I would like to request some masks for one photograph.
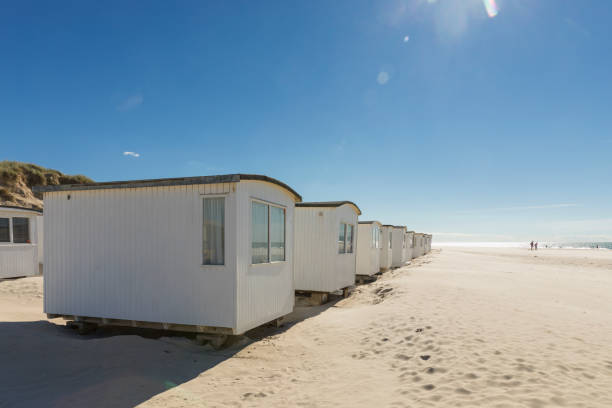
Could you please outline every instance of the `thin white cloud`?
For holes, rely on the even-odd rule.
[[[125,156],[129,156],[137,158],[140,157],[140,154],[135,152],[127,151],[123,152],[124,157]]]
[[[384,85],[389,81],[390,77],[389,73],[385,71],[381,71],[378,75],[377,77],[377,81],[380,85]]]
[[[140,106],[143,102],[143,96],[139,94],[135,95],[133,95],[127,98],[121,103],[117,106],[117,110],[122,111],[128,111],[136,108]]]

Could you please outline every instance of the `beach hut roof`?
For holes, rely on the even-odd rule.
[[[339,207],[346,204],[347,205],[352,206],[357,214],[360,215],[362,214],[360,209],[354,202],[348,201],[329,201],[327,202],[301,202],[296,204],[296,207],[311,207],[318,208],[335,207]]]
[[[91,183],[48,186],[37,186],[33,188],[34,192],[76,191],[83,190],[97,190],[108,189],[129,188],[188,185],[230,183],[234,183],[246,180],[262,181],[274,184],[286,190],[292,194],[296,202],[301,202],[302,198],[298,193],[286,184],[276,179],[264,175],[246,174],[228,174],[226,175],[200,176],[194,177],[171,178],[117,181]]]
[[[358,224],[377,224],[382,226],[382,224],[378,221],[359,221]]]
[[[4,205],[0,205],[0,209],[14,209],[23,211],[27,211],[32,212],[38,214],[42,214],[43,212],[43,210],[39,208],[29,208],[18,206]]]

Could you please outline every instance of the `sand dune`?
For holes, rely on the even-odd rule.
[[[612,251],[555,250],[531,252],[520,249],[452,249],[440,250],[415,261],[413,265],[386,274],[375,283],[359,287],[351,297],[322,307],[299,310],[313,316],[280,329],[262,329],[249,334],[256,340],[217,353],[181,337],[149,339],[134,335],[99,334],[81,337],[53,322],[41,321],[39,292],[17,294],[20,285],[32,285],[35,278],[0,282],[0,392],[0,406],[72,405],[171,407],[206,406],[280,406],[515,407],[612,407]]]

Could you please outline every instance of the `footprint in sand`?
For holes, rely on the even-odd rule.
[[[421,359],[426,361],[430,359],[431,356],[429,355],[421,355],[420,357]]]
[[[448,372],[446,371],[448,370],[441,368],[430,367],[426,369],[426,373],[429,374],[440,373],[440,374]]]
[[[591,380],[596,378],[595,376],[585,373],[583,373],[583,376],[588,379],[592,379]]]
[[[479,378],[476,374],[472,373],[469,373],[465,375],[465,378],[470,379],[475,379]]]
[[[466,395],[471,394],[471,391],[468,390],[462,387],[455,389],[455,392],[459,394],[463,394]]]
[[[428,385],[424,385],[423,388],[424,389],[429,391],[434,389],[435,387],[435,385],[431,384],[426,384]]]

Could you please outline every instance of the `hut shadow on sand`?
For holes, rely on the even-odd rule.
[[[266,325],[252,330],[225,349],[217,351],[208,346],[199,345],[187,335],[173,334],[149,330],[103,328],[84,336],[58,322],[40,321],[16,322],[0,322],[0,406],[21,407],[45,406],[50,407],[78,406],[97,407],[133,407],[169,389],[193,379],[239,352],[251,342],[282,333],[301,321],[314,316],[335,305],[337,298],[321,306],[307,307],[297,307],[281,327]]]

